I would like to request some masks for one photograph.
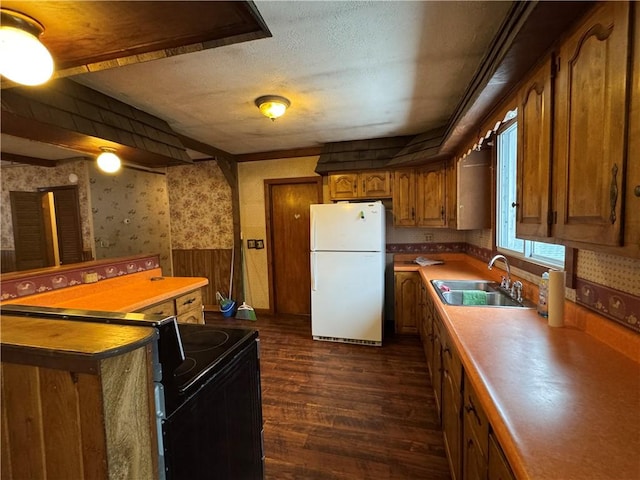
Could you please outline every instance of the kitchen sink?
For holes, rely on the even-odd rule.
[[[528,308],[533,308],[536,306],[525,299],[519,301],[511,297],[509,293],[501,288],[499,283],[488,280],[432,280],[432,284],[442,302],[449,305],[470,306],[503,307]]]

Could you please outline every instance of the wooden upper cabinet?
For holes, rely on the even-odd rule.
[[[517,192],[516,215],[516,233],[518,237],[550,237],[551,187],[551,180],[552,96],[552,62],[550,58],[540,67],[533,74],[524,84],[518,96],[518,132]]]
[[[445,169],[443,163],[437,163],[421,169],[417,173],[417,207],[416,211],[417,219],[417,225],[424,227],[443,227],[446,225],[445,204]]]
[[[369,171],[365,172],[348,172],[332,174],[328,178],[330,197],[333,200],[362,199],[391,198],[392,188],[392,176],[390,172],[386,171]]]
[[[555,159],[557,163],[556,207],[557,217],[554,234],[556,238],[603,245],[622,245],[622,211],[626,156],[625,147],[629,65],[629,2],[605,2],[584,21],[578,30],[560,47],[556,87]]]
[[[393,214],[395,226],[416,226],[416,210],[415,206],[416,198],[416,178],[414,170],[399,170],[394,173],[393,202]]]
[[[626,177],[625,206],[626,215],[625,222],[625,248],[630,255],[640,258],[640,209],[640,9],[636,4],[634,19],[634,27],[635,35],[633,49],[633,75],[631,91],[631,99],[629,111],[627,173]]]
[[[453,158],[446,162],[445,170],[446,196],[446,223],[449,228],[457,228],[457,212],[458,208],[457,187],[457,159]]]
[[[478,151],[474,151],[457,162],[454,183],[456,187],[454,204],[446,208],[457,209],[457,214],[454,222],[448,221],[448,227],[460,230],[487,229],[491,227],[491,149],[486,149]],[[447,179],[447,196],[449,196],[449,179]]]

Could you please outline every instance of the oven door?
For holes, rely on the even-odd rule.
[[[264,466],[262,438],[263,433],[258,352],[258,342],[256,338],[250,342],[222,368],[203,379],[196,391],[163,422],[163,432],[167,478],[175,480],[188,479],[193,480],[204,479],[263,479]]]

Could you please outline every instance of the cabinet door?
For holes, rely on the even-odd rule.
[[[442,164],[437,164],[420,171],[417,177],[417,225],[422,226],[441,227],[445,226],[445,172]]]
[[[414,334],[418,333],[418,324],[417,320],[419,312],[420,286],[421,284],[419,274],[415,272],[395,272],[395,332],[399,334]]]
[[[340,174],[335,174],[329,175],[329,190],[331,199],[350,199],[357,198],[358,194],[358,173],[342,173]]]
[[[416,216],[415,205],[416,199],[415,178],[415,174],[413,170],[403,170],[394,172],[393,181],[393,214],[395,226],[416,226]]]
[[[392,186],[391,173],[384,171],[380,171],[378,172],[374,172],[360,173],[359,178],[359,198],[386,198],[391,197]]]
[[[493,434],[490,434],[489,438],[488,467],[488,478],[491,480],[515,480],[515,476],[512,472],[504,455],[498,443]]]
[[[635,35],[633,49],[633,65],[634,65],[629,114],[628,147],[628,167],[626,179],[625,206],[626,214],[624,230],[625,234],[625,246],[631,255],[640,258],[640,211],[640,10],[639,5],[635,5],[634,26]]]
[[[433,347],[431,363],[432,365],[432,382],[434,390],[437,409],[439,415],[441,415],[442,395],[442,336],[443,326],[437,312],[434,312],[433,329]]]
[[[446,223],[449,228],[457,229],[457,212],[458,208],[457,193],[457,159],[452,159],[447,162],[445,170],[446,194]]]
[[[625,174],[625,143],[628,64],[629,2],[604,2],[560,48],[557,77],[557,113],[555,133],[556,159],[558,163],[557,208],[557,222],[554,233],[557,238],[604,245],[620,245],[622,232],[622,185]]]
[[[462,433],[462,421],[461,412],[462,394],[459,381],[456,374],[455,369],[460,364],[456,354],[448,339],[443,344],[443,350],[442,357],[443,363],[442,386],[442,424],[445,446],[451,467],[452,475],[453,480],[458,480],[461,478],[462,458],[461,443]]]
[[[551,62],[549,58],[532,76],[524,85],[519,95],[518,114],[518,140],[517,182],[516,219],[516,233],[519,238],[523,236],[546,237],[550,236],[551,182],[551,114],[552,87],[551,74]]]

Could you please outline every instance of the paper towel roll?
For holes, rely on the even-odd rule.
[[[549,275],[548,304],[548,325],[552,327],[562,327],[564,324],[564,313],[565,291],[565,272],[550,270]]]

